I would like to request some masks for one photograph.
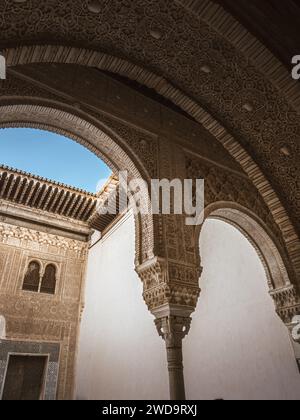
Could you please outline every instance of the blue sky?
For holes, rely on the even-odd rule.
[[[111,173],[110,169],[103,162],[87,149],[73,141],[60,135],[44,131],[24,128],[0,129],[0,164],[5,165],[28,172],[92,192],[96,192],[99,185],[101,186]]]

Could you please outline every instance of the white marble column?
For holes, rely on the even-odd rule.
[[[153,313],[156,317],[155,323],[159,334],[165,341],[169,376],[170,400],[186,400],[184,377],[182,342],[184,338],[189,332],[191,321],[190,315],[193,310],[180,307],[171,307],[168,305],[153,311]]]

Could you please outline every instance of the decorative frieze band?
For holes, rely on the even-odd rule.
[[[78,257],[84,258],[86,256],[88,249],[88,243],[87,243],[57,236],[46,233],[33,230],[22,227],[10,225],[1,222],[0,227],[0,242],[7,244],[16,245],[15,239],[19,241],[19,247],[22,241],[31,241],[37,243],[42,246],[51,246],[65,251],[69,251],[73,253]]]

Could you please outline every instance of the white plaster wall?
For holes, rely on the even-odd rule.
[[[134,234],[134,220],[132,216],[125,219],[106,237],[94,247],[90,251],[87,273],[85,307],[81,328],[78,358],[76,398],[89,400],[94,399],[168,399],[168,380],[166,366],[166,358],[163,341],[157,334],[152,316],[148,311],[142,297],[142,284],[134,270],[135,239]]]
[[[193,315],[192,328],[184,344],[185,372],[186,384],[188,399],[300,399],[300,376],[286,329],[275,313],[273,302],[269,296],[265,273],[262,265],[252,246],[236,229],[225,223],[210,219],[204,225],[201,237],[201,251],[204,270],[201,280],[202,292],[197,310]]]
[[[202,292],[197,310],[193,315],[192,329],[184,342],[185,373],[187,398],[194,399],[300,399],[300,378],[287,331],[275,313],[273,302],[268,295],[266,277],[261,263],[254,249],[237,230],[222,222],[209,220],[204,225],[201,237],[201,251],[204,270],[201,280]],[[80,338],[77,375],[77,399],[168,399],[168,382],[164,344],[155,331],[153,320],[142,299],[142,285],[134,270],[134,222],[132,217],[125,220],[90,251],[86,290],[86,307],[83,317]]]

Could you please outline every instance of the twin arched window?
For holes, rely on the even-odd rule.
[[[40,277],[41,267],[39,263],[35,261],[29,263],[29,265],[26,273],[25,276],[23,284],[23,290],[35,292],[39,292],[40,282]]]
[[[45,269],[43,276],[40,263],[36,261],[30,262],[24,279],[23,286],[23,290],[28,291],[40,293],[51,294],[55,294],[56,286],[56,266],[52,264],[48,264]]]
[[[56,284],[56,268],[53,264],[49,264],[46,268],[42,280],[40,290],[41,293],[54,294],[55,294]]]

